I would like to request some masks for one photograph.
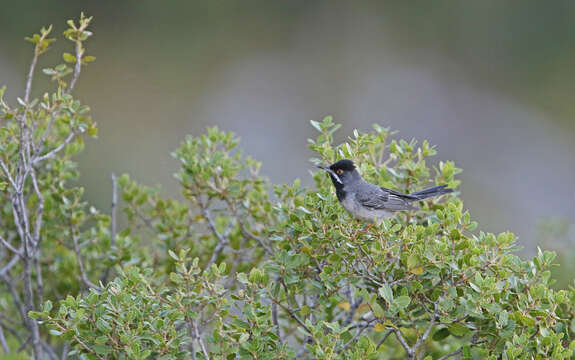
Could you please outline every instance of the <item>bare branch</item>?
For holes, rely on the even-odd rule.
[[[65,141],[52,150],[45,154],[41,156],[38,156],[33,159],[33,163],[34,165],[39,163],[45,160],[53,157],[59,152],[67,145],[71,142],[78,133],[73,129],[71,133],[69,135],[65,140]]]
[[[117,213],[118,196],[117,185],[117,181],[116,177],[114,173],[111,174],[112,186],[112,193],[111,216],[111,242],[112,246],[115,246],[116,239],[117,225],[117,216],[116,211]]]
[[[114,173],[111,174],[112,186],[112,193],[111,216],[111,244],[112,248],[116,245],[117,222],[117,212],[116,214],[117,208],[118,199],[117,190],[117,181],[116,177]],[[102,274],[101,282],[106,285],[109,275],[110,271],[110,267],[107,267],[103,275]]]
[[[76,60],[75,64],[73,77],[70,83],[70,85],[66,92],[67,93],[71,92],[73,89],[79,77],[81,70],[81,63],[84,50],[83,51],[82,45],[82,41],[78,40],[76,40],[75,54]]]
[[[21,255],[15,254],[8,263],[4,267],[0,269],[0,277],[4,276],[6,274],[10,271],[12,267],[16,265]],[[20,251],[22,251],[22,247],[21,246]]]
[[[359,306],[362,302],[362,298],[360,296],[359,298],[354,300],[351,288],[351,284],[350,286],[349,282],[346,288],[346,295],[350,304],[350,309],[348,314],[344,322],[342,323],[346,326],[349,325],[353,320],[353,318]]]
[[[393,329],[389,329],[385,334],[383,338],[381,339],[376,348],[377,349],[379,349],[381,346],[389,336],[390,335],[393,333]]]
[[[272,315],[272,322],[277,332],[276,334],[278,338],[279,343],[282,344],[281,331],[279,324],[278,318],[278,314],[277,305],[275,302],[272,302],[271,308],[272,312],[271,317]]]
[[[295,313],[294,311],[277,300],[273,298],[270,299],[279,306],[290,315],[291,319],[292,318],[302,327],[310,334],[312,334],[312,331],[305,324]]]
[[[406,351],[409,357],[412,358],[413,358],[413,351],[403,336],[400,330],[398,329],[393,329],[393,331],[397,338],[400,343]]]
[[[0,237],[0,243],[8,249],[13,253],[20,256],[24,256],[23,255],[22,249],[19,249],[19,250],[15,248],[7,241],[1,236]]]
[[[36,270],[37,292],[38,299],[38,303],[41,304],[44,302],[43,293],[44,288],[43,283],[42,269],[41,265],[40,256],[40,249],[37,249],[36,253],[36,257],[34,259]]]
[[[42,340],[41,341],[41,345],[48,355],[51,360],[59,360],[57,355],[54,350],[49,344]]]
[[[25,93],[24,102],[28,103],[30,97],[34,72],[37,63],[38,57],[39,54],[35,54],[35,55],[32,60],[29,70],[27,78]]]
[[[78,243],[78,239],[76,234],[74,230],[72,229],[71,228],[71,233],[73,240],[74,244],[74,248],[80,272],[80,278],[81,280],[87,287],[92,288],[98,291],[101,291],[100,287],[91,282],[88,278],[86,274]]]
[[[342,346],[342,348],[337,351],[338,354],[342,353],[348,347],[353,343],[356,342],[359,337],[367,328],[371,327],[372,323],[377,319],[373,319],[372,321],[369,321],[364,325],[360,327],[355,335],[355,336]],[[388,333],[390,332],[389,330]]]
[[[430,322],[426,330],[422,336],[418,338],[417,343],[413,346],[412,350],[414,355],[414,357],[417,352],[418,348],[426,341],[432,329],[435,325],[436,323],[439,319],[439,308],[437,300],[436,302],[433,302],[434,307],[434,311],[432,315],[431,316]]]
[[[61,360],[65,360],[67,359],[70,346],[70,344],[67,340],[64,344],[61,357]]]
[[[87,351],[92,354],[96,356],[99,360],[105,360],[105,358],[96,353],[96,352],[82,341],[78,336],[74,335],[74,340]]]
[[[18,186],[17,186],[15,181],[11,175],[7,166],[5,162],[1,159],[0,160],[0,166],[2,169],[7,179],[12,187],[15,191],[18,191]]]
[[[457,350],[447,354],[437,359],[440,360],[445,360],[453,356],[456,356],[462,354],[463,348],[462,346],[461,348]],[[486,340],[481,340],[483,341],[473,342],[469,345],[471,346],[478,345],[484,343],[488,341]]]
[[[49,30],[46,32],[42,31],[41,38],[40,36],[40,41],[36,44],[35,48],[34,53],[27,77],[25,92],[24,100],[25,104],[29,102],[34,74],[35,69],[40,52],[39,47],[49,34]]]
[[[0,344],[2,347],[4,353],[6,354],[10,353],[10,348],[9,348],[4,335],[3,328],[2,324],[0,324]]]
[[[35,306],[32,276],[32,259],[30,255],[28,255],[23,259],[24,277],[24,295],[23,297],[25,309],[24,319],[31,334],[32,344],[35,358],[39,359],[43,358],[43,354],[39,329],[38,322],[29,316],[29,312],[34,310]]]
[[[205,359],[208,360],[210,359],[209,355],[201,337],[200,336],[196,320],[193,320],[192,323],[193,330],[194,332],[194,336],[198,342],[199,344]]]
[[[0,273],[0,278],[2,278],[6,284],[10,293],[13,302],[21,317],[24,322],[26,318],[26,317],[23,304],[22,303],[20,296],[15,287],[13,281],[9,275],[5,273]]]
[[[238,216],[236,208],[234,204],[228,201],[228,206],[239,225],[243,236],[250,238],[254,240],[259,243],[262,248],[270,255],[274,254],[273,253],[272,249],[266,244],[262,238],[257,236],[249,231],[246,227],[244,222],[240,216]]]
[[[32,167],[31,173],[31,177],[34,190],[38,200],[35,213],[35,219],[36,221],[34,227],[33,241],[35,246],[40,246],[40,234],[43,223],[44,202],[44,198],[39,188],[39,187],[35,170]]]
[[[246,229],[244,223],[238,219],[238,223],[240,224],[240,229],[243,235],[248,237],[258,242],[267,253],[271,255],[273,252],[270,247],[266,244],[265,243],[263,239],[255,235]]]
[[[43,151],[44,145],[51,130],[52,126],[55,121],[56,117],[56,111],[53,111],[48,124],[39,142],[35,147],[35,156],[37,156]]]
[[[217,258],[222,252],[229,242],[227,236],[219,233],[216,228],[213,220],[209,211],[205,205],[200,201],[198,201],[198,204],[202,213],[202,214],[207,221],[209,227],[211,231],[218,240],[218,242],[215,248],[209,261],[206,266],[207,269],[216,262]]]

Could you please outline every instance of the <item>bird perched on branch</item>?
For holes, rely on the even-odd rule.
[[[355,218],[365,221],[375,222],[393,216],[393,212],[404,210],[415,210],[418,208],[411,204],[424,199],[453,192],[453,189],[448,189],[446,185],[431,187],[421,191],[409,194],[405,194],[400,192],[375,185],[364,180],[358,172],[352,160],[345,159],[328,166],[319,165],[318,167],[328,172],[336,189],[336,194],[339,201],[346,210]]]

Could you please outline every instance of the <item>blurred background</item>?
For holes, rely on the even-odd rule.
[[[161,184],[164,191],[175,196],[179,190],[172,175],[179,165],[169,156],[186,134],[199,134],[212,124],[239,134],[245,152],[264,162],[262,171],[276,184],[301,178],[304,184],[312,185],[307,138],[316,135],[308,120],[330,115],[344,125],[337,135],[338,142],[351,135],[353,129],[369,130],[374,122],[399,131],[398,138],[428,140],[439,147],[437,159],[452,160],[463,169],[461,191],[466,206],[484,231],[498,232],[508,230],[517,234],[524,254],[533,254],[538,246],[559,251],[563,284],[572,283],[575,242],[575,34],[575,2],[568,0],[545,2],[533,0],[511,1],[316,1],[304,0],[180,1],[128,0],[118,1],[38,0],[0,1],[0,83],[8,86],[8,100],[21,96],[33,46],[22,39],[45,25],[54,24],[59,39],[50,55],[44,57],[39,68],[61,62],[57,55],[64,49],[71,52],[71,45],[60,37],[67,19],[77,18],[81,10],[94,17],[92,29],[96,35],[87,43],[88,53],[98,59],[84,70],[76,89],[80,100],[90,105],[101,132],[97,141],[89,141],[79,163],[88,200],[107,212],[111,197],[110,172],[127,173],[146,185]],[[36,89],[51,86],[38,71]]]

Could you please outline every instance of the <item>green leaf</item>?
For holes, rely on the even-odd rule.
[[[416,267],[418,265],[419,261],[418,255],[413,253],[409,255],[407,259],[407,267],[408,269],[412,269]]]
[[[249,283],[248,276],[244,273],[238,273],[236,276],[238,281],[243,284],[247,284]]]
[[[471,349],[469,345],[464,345],[462,348],[462,360],[472,360]]]
[[[51,301],[50,300],[46,300],[48,301],[45,301],[42,307],[42,312],[50,312],[52,310],[53,306]]]
[[[383,286],[379,288],[379,293],[382,298],[389,303],[391,303],[393,300],[393,292],[391,288],[386,284],[383,285]]]
[[[460,323],[453,323],[448,325],[449,332],[455,336],[461,337],[468,333],[470,330],[468,327]]]
[[[398,296],[394,301],[394,302],[400,309],[404,309],[405,308],[410,304],[411,298],[408,296]]]
[[[170,257],[177,261],[179,261],[180,260],[177,254],[172,251],[173,250],[168,250],[168,253]]]
[[[439,329],[434,333],[433,338],[434,341],[440,341],[446,338],[450,335],[448,328],[444,327]]]
[[[61,336],[62,334],[62,332],[54,329],[50,329],[49,332],[51,335],[56,336]]]
[[[72,63],[76,62],[76,57],[73,55],[69,53],[65,52],[64,54],[63,52],[63,58],[65,62]]]
[[[312,120],[310,120],[311,125],[317,130],[320,132],[322,132],[322,129],[320,123],[316,121]]]
[[[95,61],[97,59],[93,56],[87,56],[83,57],[82,61],[85,63],[87,63]]]
[[[371,310],[372,308],[373,313],[376,318],[383,318],[387,315],[386,314],[384,310],[377,302],[374,302],[370,304]]]

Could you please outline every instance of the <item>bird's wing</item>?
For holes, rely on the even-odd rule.
[[[378,187],[374,185],[369,190],[356,193],[356,199],[362,206],[376,210],[387,210],[394,211],[415,209],[410,203],[418,198],[389,189]]]

